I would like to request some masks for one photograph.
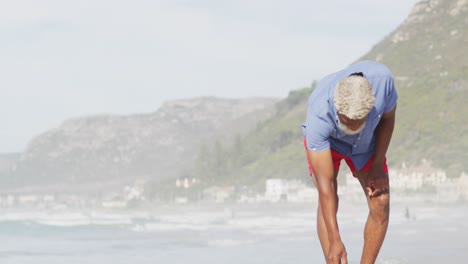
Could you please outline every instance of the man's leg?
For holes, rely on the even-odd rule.
[[[374,264],[377,256],[382,245],[387,231],[389,220],[390,198],[390,192],[384,193],[377,197],[370,198],[366,190],[366,182],[368,174],[367,172],[354,172],[360,183],[365,193],[367,200],[369,209],[369,213],[364,232],[364,245],[361,260],[361,264]]]
[[[325,259],[326,259],[328,254],[330,243],[328,238],[328,234],[323,215],[321,208],[320,203],[318,203],[317,216],[317,231],[322,248]],[[338,171],[335,171],[335,186],[339,186],[337,184],[337,177]],[[317,182],[315,178],[315,175],[311,175],[312,178],[314,182],[315,186],[317,186]],[[336,208],[338,209],[338,204],[337,204]],[[337,202],[338,203],[338,199]]]

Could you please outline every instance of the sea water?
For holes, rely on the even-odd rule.
[[[202,264],[221,263],[231,264],[290,263],[298,264],[325,263],[316,233],[316,204],[310,203],[297,204],[285,203],[270,204],[266,203],[244,205],[232,204],[160,205],[153,208],[126,210],[62,210],[58,211],[5,209],[0,213],[0,264],[58,263],[102,264],[107,263],[157,263],[178,264],[198,263]],[[463,203],[453,204],[430,204],[419,202],[414,204],[402,203],[392,204],[389,230],[377,263],[393,264],[408,263],[466,263],[468,259],[468,205]],[[347,249],[350,263],[359,263],[363,240],[363,230],[367,215],[366,205],[349,202],[341,202],[338,216],[341,234]]]

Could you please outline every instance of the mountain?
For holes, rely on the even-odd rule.
[[[418,163],[423,158],[431,161],[434,166],[445,169],[453,176],[458,176],[464,170],[468,170],[468,127],[465,122],[468,117],[468,49],[468,0],[452,0],[440,1],[432,0],[418,3],[401,26],[374,47],[363,59],[371,59],[378,60],[389,66],[396,78],[396,86],[399,93],[399,98],[397,120],[397,128],[390,152],[394,160],[400,162],[405,161],[411,164]]]
[[[168,177],[175,177],[185,172],[193,170],[195,152],[202,143],[218,139],[229,145],[235,136],[243,134],[250,130],[260,121],[272,116],[272,106],[278,99],[270,98],[225,99],[206,97],[172,101],[164,104],[154,113],[123,116],[104,115],[76,118],[65,121],[60,126],[35,137],[13,167],[10,174],[4,180],[3,186],[48,185],[75,185],[97,183],[96,187],[119,183],[132,182],[136,180],[156,181]]]
[[[366,54],[360,60],[376,60],[387,64],[395,77],[395,83],[399,96],[397,111],[397,122],[388,155],[388,162],[391,167],[399,167],[403,162],[408,166],[417,165],[423,160],[431,162],[432,166],[444,169],[450,177],[456,177],[468,169],[468,127],[465,123],[468,118],[467,92],[468,88],[468,13],[468,0],[455,0],[439,1],[434,0],[417,3],[405,21]],[[224,168],[205,166],[207,164],[220,164],[199,158],[201,170],[200,177],[216,169],[226,172],[220,177],[212,176],[205,179],[209,184],[213,184],[262,185],[266,178],[284,178],[307,179],[308,172],[302,138],[299,126],[305,119],[307,99],[314,87],[310,87],[299,90],[292,91],[288,97],[276,104],[277,112],[273,118],[264,121],[238,143],[242,148],[241,152],[235,147],[223,151],[232,159],[240,162],[233,164],[221,164]]]
[[[266,178],[291,178],[308,180],[306,161],[300,124],[304,121],[308,96],[314,88],[314,83],[309,87],[291,91],[288,97],[280,101],[269,98],[235,99],[201,98],[175,101],[167,103],[154,113],[125,116],[104,115],[72,119],[65,122],[60,126],[34,138],[12,167],[11,171],[2,177],[4,187],[29,184],[46,185],[90,186],[95,189],[112,184],[139,180],[152,181],[155,192],[166,186],[174,187],[174,177],[192,177],[201,179],[201,187],[212,185],[257,185],[261,189]],[[432,0],[417,3],[405,21],[361,58],[383,62],[392,70],[399,95],[396,127],[388,155],[389,167],[397,167],[404,162],[407,166],[418,165],[423,160],[431,162],[433,166],[446,170],[449,176],[456,177],[468,169],[468,126],[464,125],[468,117],[468,106],[466,102],[468,86],[468,0],[452,0],[440,1]]]

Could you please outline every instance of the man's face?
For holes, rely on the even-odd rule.
[[[338,113],[338,117],[339,121],[338,124],[340,130],[349,135],[353,135],[357,134],[361,132],[365,126],[366,122],[368,116],[366,115],[364,118],[356,120],[351,119],[342,114]]]

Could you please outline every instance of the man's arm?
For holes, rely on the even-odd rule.
[[[389,191],[389,187],[388,176],[383,170],[384,162],[385,158],[392,136],[395,124],[395,120],[396,104],[395,107],[389,112],[383,114],[381,119],[376,129],[375,134],[375,150],[374,159],[367,180],[367,189],[369,197],[375,197],[381,194]]]
[[[308,151],[308,158],[314,170],[314,176],[315,182],[319,195],[319,201],[327,231],[330,244],[328,255],[328,260],[331,263],[339,263],[343,258],[343,263],[347,263],[346,251],[340,237],[336,213],[337,215],[338,202],[337,189],[330,148],[320,152]]]
[[[380,164],[378,165],[383,165],[386,153],[388,149],[392,136],[395,122],[396,104],[395,107],[389,112],[383,114],[381,120],[380,120],[375,132],[375,146],[376,146],[373,163]]]

